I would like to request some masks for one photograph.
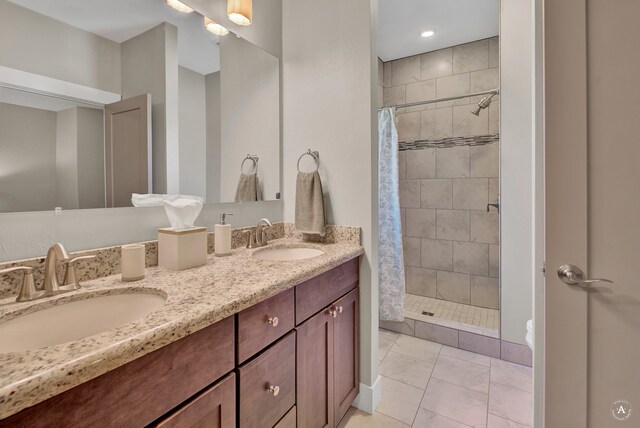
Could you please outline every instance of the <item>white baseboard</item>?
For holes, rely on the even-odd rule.
[[[357,408],[372,415],[381,400],[382,394],[382,383],[381,376],[378,376],[373,385],[374,386],[370,386],[360,383],[360,390],[359,394],[354,401],[352,405]]]

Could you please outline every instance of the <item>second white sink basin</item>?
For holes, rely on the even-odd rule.
[[[324,254],[324,251],[318,249],[306,247],[282,247],[278,248],[267,248],[259,250],[253,253],[254,257],[264,260],[273,261],[295,261],[308,259],[320,256]]]
[[[149,293],[123,293],[88,298],[57,305],[21,315],[0,324],[0,352],[17,352],[65,343],[97,334],[118,327],[142,317],[158,309],[164,305],[166,298],[160,295]]]

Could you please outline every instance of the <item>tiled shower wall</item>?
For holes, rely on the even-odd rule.
[[[400,152],[400,192],[407,293],[491,308],[499,308],[499,217],[494,207],[487,214],[487,204],[497,202],[499,187],[499,142],[483,146],[413,150]],[[498,37],[383,63],[383,105],[390,105],[472,93],[497,88],[499,84]],[[499,97],[495,97],[493,103],[477,117],[469,113],[481,97],[474,97],[431,105],[400,109],[397,117],[399,141],[448,137],[480,135],[499,132]]]

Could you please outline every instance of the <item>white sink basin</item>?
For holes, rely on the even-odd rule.
[[[145,293],[126,293],[94,297],[61,304],[18,316],[5,322],[0,323],[0,352],[17,352],[65,343],[97,334],[120,326],[140,318],[158,309],[164,305],[166,298],[157,294]]]
[[[308,259],[320,256],[324,254],[324,251],[318,249],[306,247],[282,247],[278,248],[269,248],[258,250],[252,254],[255,257],[263,260],[274,261],[295,261]]]

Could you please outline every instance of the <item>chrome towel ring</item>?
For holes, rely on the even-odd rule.
[[[258,164],[259,158],[257,155],[253,155],[247,154],[247,155],[243,160],[241,164],[241,173],[244,173],[244,165],[246,161],[252,161],[254,170],[251,174],[256,174],[258,170]]]
[[[315,172],[318,171],[319,167],[319,152],[317,151],[311,151],[311,149],[308,149],[307,152],[303,153],[299,158],[297,162],[297,168],[298,172],[302,172],[300,169],[300,162],[304,156],[310,156],[314,159],[316,166],[316,167],[315,171],[311,171],[311,172]]]

